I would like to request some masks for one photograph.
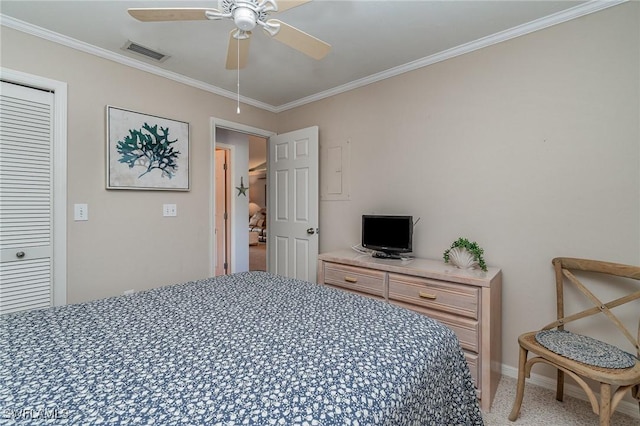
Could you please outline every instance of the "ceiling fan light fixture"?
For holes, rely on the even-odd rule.
[[[260,25],[271,38],[315,59],[319,60],[325,57],[331,49],[330,45],[294,27],[276,19],[269,19],[269,15],[274,12],[283,11],[308,3],[313,0],[287,0],[278,5],[278,0],[218,0],[218,9],[208,8],[132,8],[128,9],[129,14],[134,18],[142,22],[161,22],[207,20],[234,20],[235,28],[230,32],[227,53],[226,70],[239,70],[245,67],[247,61],[250,37],[254,28]],[[238,85],[238,105],[239,103],[239,83]]]
[[[232,16],[229,14],[225,14],[213,9],[210,10],[206,10],[205,13],[205,17],[210,20],[219,20],[225,18],[229,18]]]
[[[238,29],[237,29],[232,33],[232,37],[237,40],[245,40],[249,39],[252,33],[249,31],[245,31]]]
[[[245,31],[249,31],[255,28],[257,20],[257,16],[255,12],[251,9],[243,6],[239,6],[234,9],[233,16],[235,25],[241,30]]]
[[[274,20],[269,20],[263,24],[263,30],[268,33],[271,37],[277,35],[280,29],[280,24]]]
[[[261,2],[259,6],[258,7],[266,14],[278,11],[278,7],[276,2],[273,0],[266,0],[262,2]]]

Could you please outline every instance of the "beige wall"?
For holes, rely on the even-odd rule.
[[[210,119],[215,117],[267,130],[275,130],[275,114],[245,105],[240,116],[236,115],[234,101],[10,29],[1,27],[2,49],[0,60],[3,67],[68,83],[68,211],[73,212],[73,203],[87,203],[89,208],[89,222],[74,222],[72,213],[68,215],[67,227],[68,241],[68,302],[72,303],[119,294],[132,287],[138,290],[209,276],[209,236],[211,140]],[[191,191],[187,192],[105,190],[105,108],[106,104],[183,121],[190,122]],[[177,203],[178,217],[162,218],[163,203]]]
[[[580,256],[639,264],[640,258],[640,4],[632,2],[277,115],[246,106],[238,118],[233,101],[2,27],[2,66],[69,83],[69,165],[68,206],[82,202],[89,203],[89,222],[68,222],[68,289],[69,303],[122,293],[133,286],[140,289],[208,276],[208,250],[210,147],[209,119],[213,116],[268,130],[288,131],[313,125],[320,127],[320,144],[351,139],[351,201],[323,201],[320,205],[320,251],[348,247],[359,242],[361,213],[407,213],[422,218],[415,232],[415,251],[418,256],[437,258],[458,236],[465,236],[483,245],[488,263],[504,269],[503,317],[504,363],[517,366],[516,335],[551,319],[553,294],[550,258],[560,255]],[[104,109],[107,104],[191,122],[191,192],[105,191],[104,186]],[[167,220],[161,216],[162,203],[177,203],[179,217]]]
[[[255,203],[261,207],[266,207],[267,202],[266,197],[266,173],[263,171],[258,171],[249,174],[250,201]],[[252,168],[260,165],[267,161],[267,140],[261,137],[255,136],[251,136],[249,139],[249,167]]]
[[[351,201],[321,201],[320,246],[322,252],[347,247],[360,242],[360,216],[365,213],[406,213],[422,218],[414,233],[414,252],[421,257],[440,258],[450,243],[462,235],[478,242],[485,250],[486,261],[503,269],[503,363],[517,367],[517,335],[552,320],[554,294],[551,258],[560,255],[603,259],[634,264],[640,264],[640,5],[636,2],[616,7],[390,79],[278,114],[278,133],[316,124],[320,127],[320,144],[351,139]],[[637,312],[630,316],[632,330],[637,328]]]

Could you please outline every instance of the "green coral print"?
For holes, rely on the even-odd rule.
[[[121,156],[118,162],[127,164],[131,168],[140,166],[147,169],[137,177],[140,178],[155,169],[160,170],[163,177],[173,178],[178,168],[177,160],[181,151],[176,151],[172,145],[178,141],[177,139],[172,141],[169,140],[169,129],[161,127],[158,131],[158,125],[150,126],[146,121],[140,130],[130,129],[129,134],[122,140],[118,141],[116,147],[117,151]]]

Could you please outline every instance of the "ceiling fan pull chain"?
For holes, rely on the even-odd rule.
[[[240,39],[238,39],[237,42],[237,114],[240,114]]]

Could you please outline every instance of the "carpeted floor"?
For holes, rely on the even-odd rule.
[[[490,413],[483,413],[486,426],[560,426],[564,425],[581,426],[599,425],[598,416],[593,413],[589,402],[568,396],[564,397],[564,402],[555,401],[555,391],[527,383],[525,387],[525,392],[519,418],[514,422],[509,422],[508,417],[515,397],[516,383],[515,379],[503,376],[500,382]],[[611,426],[640,426],[640,417],[633,418],[617,412],[612,418]]]

